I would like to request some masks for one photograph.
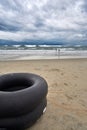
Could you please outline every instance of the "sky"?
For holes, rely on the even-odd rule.
[[[25,41],[30,39],[33,40],[54,40],[70,42],[79,41],[87,41],[87,0],[0,0],[0,39],[6,40],[21,41]]]

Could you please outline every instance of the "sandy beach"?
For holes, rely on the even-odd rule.
[[[30,128],[26,130],[87,130],[87,59],[62,59],[46,60],[42,59],[44,60],[30,60],[10,61],[1,61],[0,64],[0,74],[10,73],[17,72],[21,72],[34,73],[39,75],[46,79],[46,80],[48,84],[48,92],[47,99],[48,103],[46,113]]]

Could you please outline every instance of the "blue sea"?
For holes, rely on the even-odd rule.
[[[0,61],[11,60],[22,60],[37,59],[61,59],[76,58],[87,58],[87,46],[77,45],[72,46],[66,45],[0,45]]]

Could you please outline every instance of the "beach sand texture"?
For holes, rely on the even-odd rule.
[[[0,74],[10,73],[17,72],[21,72],[34,73],[39,75],[45,78],[48,84],[48,94],[47,99],[48,103],[46,113],[30,128],[26,130],[87,130],[87,59],[75,59],[69,60],[71,59],[67,59],[65,60],[35,60],[15,61],[6,61],[0,62]]]

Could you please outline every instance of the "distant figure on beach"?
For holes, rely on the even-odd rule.
[[[57,53],[59,59],[60,56],[60,48],[57,48]]]

